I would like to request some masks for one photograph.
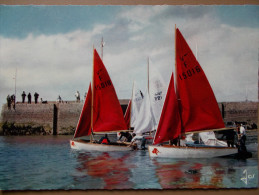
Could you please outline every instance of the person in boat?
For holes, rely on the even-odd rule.
[[[169,145],[176,146],[179,144],[179,137],[176,138],[172,140],[169,140]]]
[[[145,150],[146,148],[145,149],[146,140],[144,136],[142,135],[136,135],[134,132],[132,135],[133,137],[131,141],[131,144],[128,146],[130,146],[135,150],[139,148],[138,145],[139,145],[138,143],[140,142],[140,148],[141,150]]]
[[[105,134],[99,141],[98,143],[101,144],[110,144],[110,141],[107,134]]]
[[[243,125],[244,124],[241,124],[240,129],[240,145],[241,143],[245,145],[246,139],[246,131]]]
[[[126,141],[127,142],[131,142],[132,138],[132,135],[128,132],[120,132],[120,136],[118,140],[120,141],[122,137],[124,137],[123,142]]]
[[[176,138],[172,140],[169,140],[169,145],[174,146],[186,146],[186,142],[188,142],[184,139],[186,139],[186,135],[187,134],[183,133],[181,135]]]
[[[240,124],[237,124],[236,130],[237,130],[238,135],[240,135]]]
[[[236,132],[233,130],[228,130],[224,133],[223,138],[226,137],[228,147],[234,147],[234,146],[236,143]]]
[[[237,158],[246,159],[246,158],[250,158],[252,157],[252,153],[247,151],[246,144],[245,146],[246,138],[246,132],[245,128],[241,123],[240,130],[240,137],[239,141],[238,150]]]

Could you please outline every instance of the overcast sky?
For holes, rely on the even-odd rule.
[[[105,42],[104,51],[104,63],[110,75],[118,95],[119,99],[130,98],[133,81],[137,82],[139,87],[144,91],[147,84],[147,57],[153,61],[151,65],[156,67],[167,83],[174,68],[174,26],[177,25],[195,54],[197,51],[198,60],[206,74],[218,101],[243,101],[247,100],[257,101],[258,83],[258,58],[259,36],[259,6],[8,6],[0,5],[0,101],[1,105],[6,102],[6,96],[14,93],[14,79],[15,71],[17,67],[17,100],[21,101],[22,91],[34,93],[38,92],[43,100],[54,101],[60,95],[63,100],[75,100],[75,93],[78,89],[82,96],[87,90],[92,74],[93,44],[101,54],[100,44],[102,36]]]

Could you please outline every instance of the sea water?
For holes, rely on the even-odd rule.
[[[67,190],[80,189],[84,190],[89,189],[167,189],[220,188],[258,188],[258,169],[257,152],[253,153],[253,157],[246,160],[239,160],[230,158],[190,159],[176,159],[150,158],[147,151],[115,152],[80,152],[71,149],[69,143],[70,136],[0,136],[0,190]]]

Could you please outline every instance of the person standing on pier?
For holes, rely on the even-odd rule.
[[[58,97],[58,101],[59,103],[62,102],[62,99],[60,95]]]
[[[8,110],[12,109],[11,108],[11,98],[9,94],[7,97],[7,102]]]
[[[21,96],[22,96],[22,103],[26,103],[25,102],[26,95],[24,90]]]
[[[78,90],[75,95],[76,97],[77,102],[80,102],[80,94]]]
[[[28,104],[31,104],[31,94],[29,93],[27,97],[28,97]]]
[[[15,109],[15,104],[16,98],[14,94],[11,96],[11,103],[13,106],[14,111]]]
[[[37,104],[39,95],[36,91],[34,95],[35,100],[35,104]]]

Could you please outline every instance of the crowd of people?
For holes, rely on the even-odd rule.
[[[16,97],[14,94],[10,96],[9,94],[6,99],[7,101],[7,106],[9,110],[13,107],[14,110],[15,108],[16,101]],[[26,95],[28,99],[27,103],[30,104],[31,104],[31,100],[32,96],[30,92],[29,92],[27,96],[24,90],[22,94],[21,93],[22,99],[22,103],[25,103]],[[38,102],[39,95],[36,91],[34,94],[34,99],[36,105]],[[43,103],[47,101],[43,101],[41,97],[41,102]]]
[[[10,111],[11,108],[15,109],[16,100],[16,96],[14,94],[12,95],[8,95],[6,99],[7,101],[7,106]],[[32,94],[29,92],[27,95],[24,90],[21,95],[22,99],[22,103],[26,103],[26,96],[27,98],[27,103],[30,104],[32,103]],[[35,104],[40,103],[38,102],[39,96],[39,95],[36,91],[34,94],[34,100]],[[76,102],[80,102],[80,94],[78,90],[75,94],[76,98]],[[58,95],[57,102],[62,103],[60,102],[64,102],[63,101],[60,95]],[[40,98],[41,102],[41,103],[45,104],[48,103],[47,101],[42,99],[43,98]],[[85,93],[85,97],[86,99],[86,95]]]
[[[9,110],[13,107],[14,110],[15,108],[15,100],[16,98],[14,94],[10,96],[9,94],[7,97],[7,105]]]

